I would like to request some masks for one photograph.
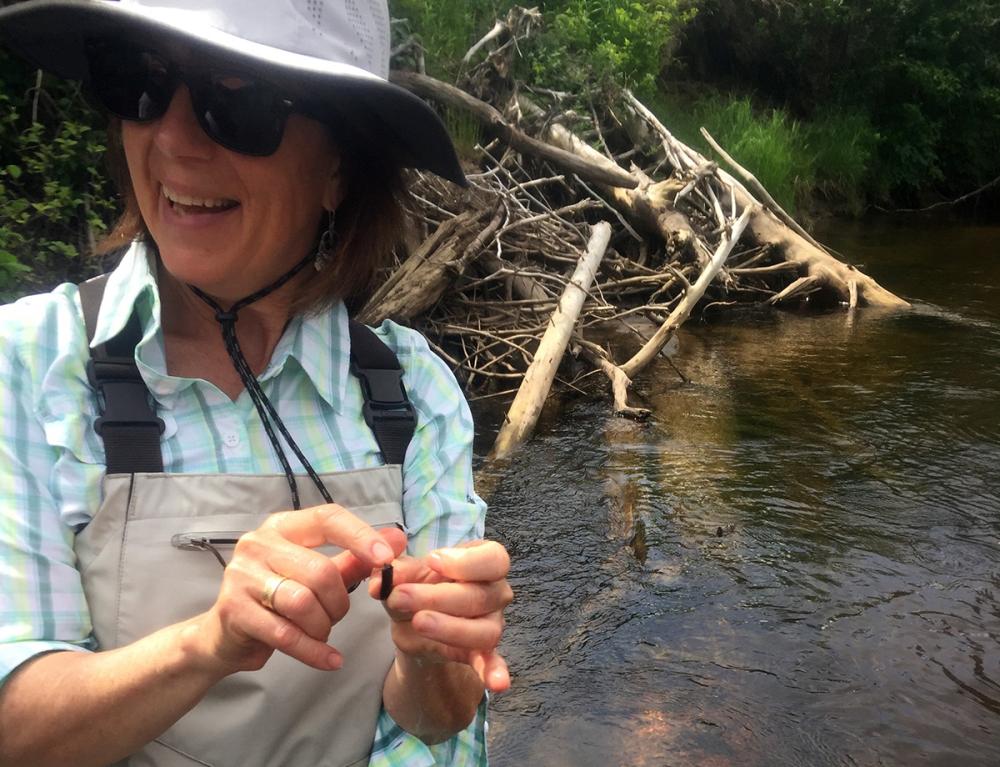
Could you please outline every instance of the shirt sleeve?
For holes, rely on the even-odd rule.
[[[407,451],[403,469],[403,507],[409,537],[408,553],[419,557],[437,548],[481,538],[484,533],[486,505],[473,490],[472,462],[473,422],[467,402],[451,370],[429,347],[422,335],[386,321],[379,331],[395,338],[387,339],[395,348],[405,371],[404,378],[407,394],[417,413],[417,426]],[[429,767],[433,765],[452,767],[473,767],[487,764],[487,698],[485,694],[475,717],[468,727],[443,743],[429,746],[399,727],[383,709],[378,722],[369,767]]]
[[[52,301],[26,301],[0,308],[0,584],[0,685],[20,664],[41,653],[63,650],[93,650],[90,621],[73,548],[73,533],[63,521],[58,502],[51,490],[51,478],[60,470],[59,450],[50,444],[35,405],[40,388],[59,384],[51,379],[54,358],[58,357],[60,322],[49,322],[59,311]]]

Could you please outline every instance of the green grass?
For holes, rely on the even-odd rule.
[[[447,106],[443,110],[442,117],[460,158],[470,160],[475,157],[475,148],[481,138],[481,127],[478,120],[467,111]]]
[[[451,81],[459,71],[461,58],[471,46],[492,27],[497,13],[502,13],[509,2],[496,2],[486,0],[391,0],[390,9],[394,18],[406,18],[409,23],[409,31],[417,35],[427,53],[426,63],[429,74]]]
[[[857,114],[828,112],[809,122],[799,122],[782,109],[758,109],[749,97],[713,94],[693,99],[661,92],[649,99],[651,108],[677,137],[710,157],[717,159],[699,132],[703,125],[717,142],[742,166],[753,173],[780,205],[793,214],[821,200],[830,207],[859,213],[868,179],[868,168],[878,140],[867,119]]]

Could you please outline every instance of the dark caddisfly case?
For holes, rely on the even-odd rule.
[[[391,593],[393,586],[393,567],[391,564],[387,564],[382,567],[381,574],[381,583],[379,597],[380,601],[385,601]]]

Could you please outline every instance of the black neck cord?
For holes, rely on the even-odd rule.
[[[277,428],[327,503],[333,503],[332,498],[322,481],[287,430],[274,407],[265,394],[241,351],[235,328],[238,312],[242,309],[280,288],[298,274],[314,258],[311,254],[270,285],[234,303],[229,310],[224,310],[217,302],[194,285],[188,287],[215,311],[215,319],[220,323],[224,344],[238,374],[256,408],[268,437],[280,461],[290,488],[294,510],[301,508],[296,480],[284,450],[273,427]]]

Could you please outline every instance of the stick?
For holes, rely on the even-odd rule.
[[[584,179],[614,187],[635,188],[639,183],[631,174],[608,161],[604,166],[589,162],[577,155],[533,138],[511,125],[496,108],[456,87],[425,75],[409,72],[393,71],[390,76],[392,81],[418,95],[431,98],[454,107],[468,111],[484,125],[516,150],[552,163],[564,171],[577,174]]]
[[[963,195],[953,200],[941,201],[923,208],[916,209],[910,208],[899,208],[890,210],[876,205],[876,209],[884,212],[897,213],[918,213],[927,212],[941,207],[957,205],[994,187],[1000,185],[1000,177],[997,177],[988,183],[969,193]]]
[[[597,270],[610,242],[611,228],[607,222],[601,222],[593,227],[586,254],[582,256],[541,341],[499,433],[490,456],[492,460],[506,458],[531,435],[540,414],[542,405],[548,393]]]
[[[463,57],[462,62],[467,64],[479,49],[489,42],[497,37],[508,28],[506,23],[498,20],[492,29],[470,48]]]
[[[764,204],[788,226],[814,246],[828,253],[828,250],[817,241],[788,214],[777,202],[753,174],[734,160],[714,139],[703,126],[699,131],[709,144],[737,173],[741,175],[748,184],[750,188]]]
[[[580,353],[593,365],[603,371],[608,378],[611,384],[615,404],[614,409],[615,415],[630,418],[634,420],[644,420],[652,414],[649,409],[630,406],[628,402],[628,390],[632,382],[618,366],[614,364],[607,353],[598,345],[578,337],[576,341],[579,346]]]
[[[708,265],[702,272],[699,277],[654,335],[631,359],[619,367],[629,379],[633,379],[661,350],[669,340],[673,333],[687,318],[706,290],[708,286],[722,268],[731,251],[742,235],[754,210],[752,206],[748,206],[733,227],[730,237],[722,242]]]

